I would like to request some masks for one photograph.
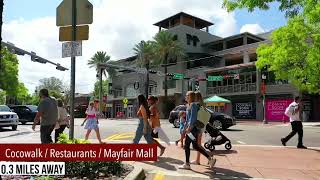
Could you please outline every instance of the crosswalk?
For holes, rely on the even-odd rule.
[[[125,140],[123,139],[129,140],[133,139],[133,138],[135,134],[135,132],[128,132],[124,133],[120,133],[114,134],[110,136],[105,139],[106,141],[115,140]]]

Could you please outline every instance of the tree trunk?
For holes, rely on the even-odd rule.
[[[3,18],[3,14],[4,0],[0,0],[0,71],[2,68],[2,44],[1,46],[2,38],[2,30]]]
[[[166,54],[165,57],[165,65],[164,66],[165,70],[165,74],[164,72],[165,76],[164,85],[165,96],[165,100],[169,99],[168,98],[168,92],[167,79],[167,75],[168,69],[167,71],[168,58],[168,54]]]
[[[146,70],[147,70],[145,88],[146,99],[148,99],[149,91],[149,63],[147,63],[146,66]]]

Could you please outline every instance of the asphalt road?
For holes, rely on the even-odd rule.
[[[280,138],[287,135],[290,132],[291,128],[288,124],[283,124],[267,125],[252,123],[238,123],[237,125],[232,127],[228,130],[221,132],[232,141],[232,144],[253,145],[268,145],[277,146],[281,145]],[[100,120],[100,130],[102,138],[106,141],[111,140],[126,140],[131,141],[133,137],[138,124],[138,119],[132,119],[128,120],[122,119],[117,120]],[[39,125],[35,132],[31,129],[31,123],[25,125],[19,125],[17,131],[13,131],[9,128],[0,128],[0,143],[39,143]],[[313,147],[320,147],[320,143],[319,139],[320,133],[320,126],[304,126],[304,141],[306,146]],[[172,142],[180,138],[179,130],[175,128],[168,121],[164,120],[160,123],[163,128]],[[84,119],[75,119],[75,137],[83,139],[86,132],[83,126],[80,125]],[[297,143],[297,136],[295,136],[286,144],[289,146],[295,146]],[[91,134],[90,139],[96,139],[94,131]],[[65,133],[68,133],[68,129],[66,129]],[[209,138],[204,136],[205,139]]]

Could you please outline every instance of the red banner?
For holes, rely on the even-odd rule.
[[[0,144],[0,161],[54,161],[58,162],[77,161],[157,161],[157,146],[154,144],[87,144]]]

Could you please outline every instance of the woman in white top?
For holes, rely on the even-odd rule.
[[[63,132],[67,126],[69,129],[69,116],[66,109],[63,107],[63,103],[62,100],[59,99],[57,102],[58,102],[58,119],[55,131],[55,143],[59,142],[58,141],[58,138],[61,133],[63,133]]]
[[[102,144],[106,143],[101,140],[101,138],[98,123],[98,117],[99,111],[97,110],[98,102],[96,99],[95,102],[90,102],[90,103],[86,111],[87,118],[86,116],[86,118],[82,124],[82,127],[86,121],[85,129],[87,129],[87,132],[85,136],[85,140],[88,140],[90,134],[93,129],[96,133],[97,138],[100,144]]]

